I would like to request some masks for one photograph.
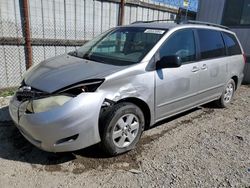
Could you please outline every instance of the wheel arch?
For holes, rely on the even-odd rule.
[[[132,97],[127,97],[129,98],[125,98],[121,99],[115,103],[128,102],[132,103],[139,107],[142,111],[144,115],[145,121],[145,129],[149,128],[152,116],[151,118],[151,112],[149,107],[147,103],[144,101],[138,98]]]
[[[238,88],[238,77],[235,75],[230,78],[233,79],[235,83],[235,90],[239,89]]]

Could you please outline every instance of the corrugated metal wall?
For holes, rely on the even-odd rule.
[[[214,23],[221,24],[222,17],[224,6],[225,0],[199,0],[198,9],[196,19],[200,21],[205,21]]]
[[[146,8],[144,8],[137,6],[126,5],[125,8],[125,20],[124,18],[125,24],[127,24],[140,20],[146,21],[147,20],[165,19],[169,19],[172,17],[170,16],[175,16],[175,15],[171,13],[158,10],[154,9]]]
[[[119,8],[119,1],[82,0],[29,0],[30,23],[31,35],[31,39],[47,39],[70,40],[89,40],[106,30],[112,27],[117,26],[118,22]],[[24,45],[20,44],[13,45],[0,45],[0,89],[3,88],[17,86],[20,82],[25,71],[25,56]],[[21,11],[19,0],[0,0],[0,37],[5,37],[16,38],[23,40]],[[176,15],[163,10],[158,10],[155,8],[146,8],[142,6],[130,3],[125,5],[125,24],[140,20],[167,19],[171,17],[174,18]],[[32,48],[33,56],[32,60],[34,65],[45,59],[74,50],[77,46],[67,46],[56,43],[52,45],[33,45]],[[157,5],[162,7],[166,6],[159,3]],[[146,1],[146,3],[154,3],[150,1]]]
[[[33,38],[59,39],[78,40],[89,40],[104,31],[108,29],[117,25],[119,7],[118,3],[96,1],[90,0],[70,0],[66,1],[62,0],[31,0],[30,3],[30,14],[31,36]],[[67,52],[71,51],[75,49],[75,47],[59,46],[33,46],[33,63],[36,64],[47,58]]]

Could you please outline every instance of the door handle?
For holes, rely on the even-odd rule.
[[[201,70],[207,70],[207,65],[205,64],[203,64],[201,68]]]
[[[199,70],[200,69],[196,66],[194,66],[192,70],[192,72],[198,72]]]

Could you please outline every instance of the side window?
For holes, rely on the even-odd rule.
[[[235,55],[240,54],[242,53],[239,45],[237,40],[236,39],[234,35],[227,33],[223,32],[223,35],[224,41],[226,45],[228,53],[228,55]]]
[[[214,30],[202,29],[197,29],[199,41],[200,47],[200,53],[201,59],[207,59],[219,57],[227,55],[225,53],[225,48],[223,40],[220,32]]]
[[[161,47],[159,51],[160,58],[162,58],[164,56],[174,55],[178,55],[181,58],[182,62],[183,63],[191,61],[195,61],[196,57],[196,54],[194,36],[193,31],[190,29],[184,29],[186,30],[181,30],[176,32],[170,36],[167,40]]]

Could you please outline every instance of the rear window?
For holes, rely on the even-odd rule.
[[[201,59],[207,59],[219,57],[224,56],[226,56],[224,43],[220,32],[213,30],[201,29],[197,29],[200,46],[200,53]]]
[[[228,55],[234,55],[241,54],[241,50],[237,40],[236,40],[235,36],[229,33],[227,33],[223,32],[223,36],[227,49]]]

